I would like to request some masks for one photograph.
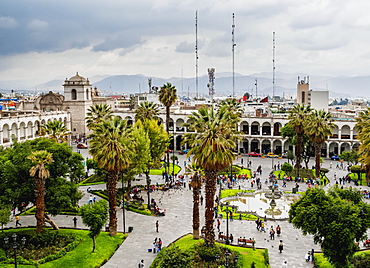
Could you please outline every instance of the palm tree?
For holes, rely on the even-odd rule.
[[[199,239],[200,216],[199,209],[199,191],[201,188],[202,184],[201,175],[203,171],[199,166],[195,164],[191,164],[188,168],[188,173],[184,173],[188,175],[191,174],[192,176],[191,186],[193,190],[193,239]]]
[[[242,116],[243,112],[243,108],[242,108],[240,103],[237,99],[233,98],[229,99],[221,100],[219,104],[219,107],[224,106],[228,107],[228,109],[230,109],[232,113],[231,114],[234,119],[238,121],[240,120],[238,119]]]
[[[305,133],[309,139],[314,143],[315,153],[315,162],[316,176],[320,179],[320,160],[322,144],[329,139],[327,138],[332,135],[332,130],[334,126],[330,113],[323,110],[313,110],[307,119],[307,123],[305,126]]]
[[[39,135],[42,136],[46,136],[50,139],[51,139],[58,143],[61,142],[65,142],[68,140],[68,136],[70,133],[66,126],[65,127],[64,123],[58,120],[52,120],[54,121],[49,121],[48,123],[41,126]]]
[[[302,155],[302,146],[303,138],[305,127],[305,122],[311,111],[311,107],[304,104],[298,104],[294,106],[290,112],[288,119],[289,119],[288,125],[293,128],[297,136],[296,155],[296,165],[297,175],[299,178],[300,172],[300,167]]]
[[[370,108],[367,108],[367,110],[361,112],[356,120],[357,122],[355,127],[358,132],[357,138],[361,141],[361,145],[359,147],[360,156],[359,160],[364,164],[365,164],[366,172],[366,182],[370,184]]]
[[[36,151],[31,153],[31,154],[28,158],[35,166],[31,167],[30,171],[30,176],[35,178],[34,182],[35,184],[35,198],[36,212],[35,216],[37,221],[37,233],[42,233],[45,223],[45,203],[44,199],[45,195],[45,183],[46,179],[50,176],[49,170],[47,170],[45,166],[53,162],[52,154],[44,150],[39,150],[41,151]]]
[[[136,121],[140,119],[140,120],[151,119],[158,119],[159,111],[158,105],[153,102],[149,102],[145,101],[146,102],[141,102],[138,106],[135,111],[135,119]]]
[[[218,172],[231,164],[235,157],[231,149],[235,147],[235,137],[232,133],[234,124],[230,119],[230,111],[223,106],[216,111],[212,108],[208,109],[205,105],[196,112],[189,116],[191,122],[190,127],[197,131],[194,133],[186,133],[182,144],[188,143],[191,147],[187,155],[193,154],[193,162],[203,168],[205,172],[205,245],[210,247],[214,246],[215,235],[213,225],[214,217],[213,207],[214,209],[214,199]]]
[[[131,151],[130,147],[132,143],[130,136],[129,129],[127,126],[126,120],[121,120],[117,117],[114,118],[107,121],[102,121],[98,124],[94,125],[93,133],[89,135],[90,139],[90,153],[94,158],[97,161],[98,167],[107,171],[107,189],[109,201],[109,232],[111,236],[115,236],[117,232],[116,201],[118,175],[124,168],[128,167],[131,161]]]
[[[110,119],[112,116],[111,106],[107,104],[96,104],[88,108],[87,116],[85,118],[87,126],[91,131],[93,129],[96,124],[98,124],[103,121],[106,120]]]
[[[166,130],[169,135],[169,131],[170,111],[170,107],[176,102],[177,98],[176,89],[171,83],[167,83],[162,86],[159,92],[159,100],[166,108]],[[169,151],[167,151],[167,160],[168,172],[169,170]],[[175,127],[175,123],[174,126],[172,127]]]

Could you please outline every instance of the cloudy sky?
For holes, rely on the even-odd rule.
[[[98,1],[94,0],[5,0],[0,2],[0,81],[24,81],[32,86],[55,79],[62,79],[73,76],[76,71],[87,78],[97,75],[140,74],[156,77],[195,77],[195,12],[198,11],[199,76],[205,74],[208,67],[216,67],[216,73],[232,71],[231,37],[232,13],[235,13],[235,72],[245,75],[262,72],[272,72],[272,32],[276,31],[276,71],[304,75],[347,76],[368,75],[370,71],[370,1],[362,0],[353,1],[333,0],[263,0],[259,1],[245,0],[117,0]]]

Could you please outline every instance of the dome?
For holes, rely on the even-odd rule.
[[[87,79],[79,75],[77,71],[76,74],[76,75],[70,78],[69,81],[84,82],[88,81]]]

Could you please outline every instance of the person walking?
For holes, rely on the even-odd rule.
[[[156,231],[158,234],[159,228],[159,221],[157,219],[156,224]]]
[[[21,226],[20,219],[21,218],[17,215],[16,217],[15,215],[16,224],[16,228],[18,225]]]
[[[281,227],[278,225],[276,228],[276,232],[278,237],[280,237],[281,231]]]
[[[219,233],[220,231],[220,221],[221,220],[217,219],[217,227]]]
[[[203,205],[203,196],[201,194],[200,201],[201,205]]]
[[[265,226],[265,225],[264,221],[261,221],[260,229],[261,233],[262,231],[266,233]]]
[[[287,261],[283,261],[285,262],[283,263],[281,268],[287,268]]]
[[[272,226],[269,233],[270,235],[270,239],[273,240],[274,240],[275,231],[274,230]]]
[[[75,217],[73,218],[74,228],[78,227],[77,226],[77,219],[78,221],[77,217]]]
[[[281,239],[278,247],[280,253],[282,253],[283,249],[283,242]]]
[[[138,267],[140,268],[144,268],[144,260],[143,259],[139,262]]]

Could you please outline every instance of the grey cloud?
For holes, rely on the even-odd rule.
[[[195,43],[189,43],[186,41],[181,42],[178,46],[177,44],[175,51],[177,52],[184,53],[193,53],[195,50]]]
[[[0,16],[0,28],[11,29],[15,28],[16,26],[17,28],[18,23],[14,18],[6,16]]]

